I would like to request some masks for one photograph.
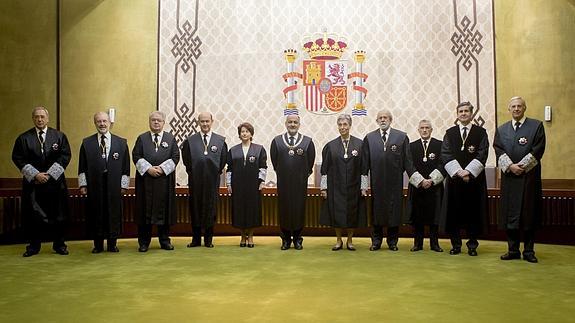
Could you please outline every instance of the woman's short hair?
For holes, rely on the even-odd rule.
[[[241,140],[241,132],[242,128],[246,128],[251,134],[253,137],[254,133],[254,127],[248,122],[242,122],[237,128],[238,132],[238,136],[239,136]]]

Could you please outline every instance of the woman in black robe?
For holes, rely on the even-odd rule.
[[[228,151],[227,158],[227,171],[226,175],[228,193],[232,194],[232,225],[241,230],[241,238],[240,247],[254,248],[253,235],[254,228],[262,225],[261,215],[261,191],[264,185],[267,169],[267,159],[266,150],[260,145],[251,142],[254,132],[254,127],[249,123],[245,122],[238,126],[238,135],[242,142],[234,146]]]

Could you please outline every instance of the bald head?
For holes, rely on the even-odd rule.
[[[94,124],[98,133],[102,134],[106,134],[109,130],[110,126],[109,116],[108,113],[104,112],[99,112],[95,113],[93,118]]]
[[[213,118],[211,113],[207,112],[200,112],[198,115],[198,121],[200,125],[200,129],[202,133],[206,134],[210,132],[211,131],[211,127],[213,123]]]

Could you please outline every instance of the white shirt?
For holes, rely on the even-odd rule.
[[[523,118],[519,120],[520,124],[519,129],[525,122],[526,118],[524,115]],[[516,127],[517,120],[516,122],[513,118],[512,121],[512,126],[515,131],[517,130]]]
[[[110,132],[108,132],[104,134],[103,135],[99,133],[98,134],[98,144],[99,146],[101,142],[101,138],[104,137],[106,152],[106,157],[107,159],[110,151],[111,141],[111,136]]]
[[[161,131],[158,134],[158,144],[159,146],[162,141],[163,133],[165,132]],[[155,141],[155,134],[157,134],[151,131],[150,132],[153,144]]]
[[[210,142],[211,137],[212,133],[212,131],[207,132],[209,133],[204,134],[204,133],[200,131],[201,139],[203,143],[204,141],[204,135],[208,135],[206,137],[206,143],[209,144]]]
[[[460,135],[463,139],[463,129],[466,128],[467,128],[467,134],[465,135],[469,136],[469,135],[472,125],[473,124],[469,123],[468,124],[464,126],[465,125],[459,124],[460,131]]]

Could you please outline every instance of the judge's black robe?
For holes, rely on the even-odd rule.
[[[271,143],[270,154],[273,166],[277,176],[278,208],[280,226],[282,230],[297,231],[303,228],[305,220],[305,201],[307,194],[307,190],[308,176],[312,175],[315,157],[315,147],[311,138],[300,133],[296,139],[294,147],[288,148],[288,133],[276,136]],[[294,154],[289,154],[291,149]]]
[[[80,148],[78,174],[85,173],[87,185],[87,222],[89,232],[93,238],[116,238],[121,234],[123,221],[121,183],[123,175],[130,177],[130,157],[126,139],[111,134],[109,151],[107,159],[102,157],[98,133],[84,139]]]
[[[151,224],[162,225],[172,225],[176,223],[175,171],[166,176],[165,174],[158,177],[153,177],[146,173],[142,176],[137,170],[135,183],[136,193],[136,220],[139,225],[147,225]],[[167,132],[163,132],[162,139],[157,151],[155,149],[155,144],[152,139],[151,132],[145,132],[138,137],[134,146],[132,153],[133,164],[137,164],[138,160],[143,159],[153,166],[157,166],[171,159],[176,166],[179,161],[180,154],[178,145],[173,135]]]
[[[486,230],[487,218],[487,187],[484,169],[477,177],[470,176],[470,181],[466,183],[459,177],[452,178],[448,175],[446,179],[446,187],[443,201],[441,226],[449,233],[454,233],[463,227],[477,235]],[[463,169],[474,159],[485,165],[488,157],[488,138],[485,128],[473,125],[470,129],[464,145],[461,136],[460,127],[456,125],[447,130],[442,143],[441,156],[445,167],[451,161],[456,160]],[[463,151],[461,149],[463,143]]]
[[[188,175],[189,201],[191,216],[192,227],[211,228],[215,224],[217,203],[217,199],[219,195],[220,174],[225,166],[228,148],[225,142],[225,137],[212,132],[208,145],[204,148],[202,133],[200,132],[188,137],[186,141],[182,144],[182,158]],[[203,155],[205,150],[208,155]]]
[[[507,122],[499,127],[496,133],[493,145],[498,159],[505,153],[513,163],[517,163],[530,152],[539,163],[529,171],[518,176],[509,171],[501,175],[501,198],[499,212],[499,228],[504,229],[517,229],[532,230],[537,228],[541,223],[542,203],[541,164],[541,159],[545,150],[546,139],[543,125],[541,121],[527,118],[516,132],[513,128],[512,122]]]
[[[30,183],[24,177],[22,184],[22,212],[25,223],[32,231],[36,230],[38,225],[42,223],[61,225],[68,219],[68,191],[65,176],[63,172],[58,179],[50,178],[46,184],[35,184],[33,179]],[[47,128],[44,144],[44,153],[42,153],[38,137],[34,127],[18,136],[13,147],[12,159],[17,168],[21,170],[28,163],[40,172],[46,172],[57,162],[64,170],[69,164],[71,157],[71,149],[67,138],[65,134],[52,128]],[[33,235],[40,232],[32,232]],[[35,239],[40,237],[30,237]]]
[[[408,190],[407,219],[406,223],[416,225],[438,225],[441,217],[441,211],[444,188],[444,181],[440,183],[432,186],[427,189],[420,187],[417,188],[412,185],[408,185]],[[427,152],[428,153],[424,154],[423,144],[421,139],[415,141],[410,144],[410,150],[412,155],[413,165],[423,178],[430,179],[430,174],[435,171],[439,172],[442,176],[446,176],[441,159],[441,149],[442,141],[433,138],[429,138]]]
[[[375,226],[382,226],[397,227],[402,223],[403,201],[403,171],[407,172],[409,178],[415,171],[412,160],[409,143],[409,139],[406,133],[392,128],[389,128],[385,152],[380,130],[369,132],[363,141],[362,156],[362,175],[370,175],[372,202],[372,207],[371,224]]]
[[[361,197],[361,158],[362,140],[354,136],[350,136],[347,152],[347,158],[343,157],[346,153],[341,137],[336,138],[325,145],[322,152],[321,176],[327,176],[327,198],[322,204],[320,216],[320,224],[338,228],[354,228],[366,226],[366,206],[365,199]]]
[[[232,202],[232,225],[237,228],[244,229],[261,226],[262,222],[261,213],[261,192],[258,187],[262,181],[259,177],[260,169],[267,169],[267,157],[266,150],[260,145],[251,143],[244,159],[242,144],[235,145],[228,151],[227,158],[227,172],[231,172]]]

